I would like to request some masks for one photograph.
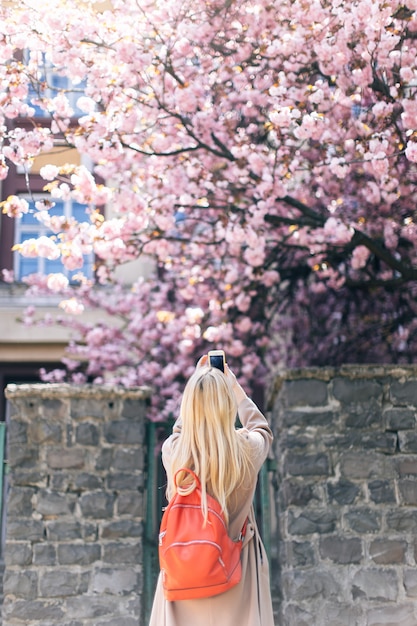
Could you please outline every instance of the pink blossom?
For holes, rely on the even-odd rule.
[[[9,169],[7,165],[6,164],[5,159],[3,155],[0,155],[0,180],[4,180],[7,178],[9,171]]]
[[[84,309],[84,305],[75,298],[69,298],[71,299],[64,300],[59,303],[59,307],[63,309],[67,314],[74,315],[79,315],[83,313]]]
[[[59,169],[57,166],[50,164],[43,166],[40,170],[40,176],[46,180],[52,181],[53,180],[57,177],[59,173]]]
[[[73,241],[70,246],[69,244],[61,246],[62,260],[63,265],[67,270],[72,271],[78,269],[82,267],[84,263],[83,252],[80,246]]]
[[[264,263],[265,257],[265,253],[264,249],[260,247],[256,249],[247,248],[244,253],[244,257],[246,262],[255,267],[260,266]]]
[[[96,106],[96,104],[94,100],[93,99],[86,96],[80,96],[77,101],[77,107],[82,111],[86,113],[91,113],[95,110]]]
[[[406,151],[405,149],[405,154],[408,160],[412,162],[417,162],[417,142],[411,141],[410,140],[407,144]]]
[[[326,222],[324,228],[324,233],[333,243],[342,244],[346,243],[350,241],[353,235],[353,230],[345,225],[342,221],[334,217],[330,217]]]
[[[54,292],[59,292],[64,290],[69,286],[69,281],[67,277],[61,273],[57,273],[53,274],[49,274],[47,278],[47,285],[48,289]]]
[[[252,322],[250,318],[246,316],[244,316],[235,322],[235,328],[240,332],[244,334],[245,333],[249,331],[252,327]]]
[[[24,198],[12,195],[7,198],[8,199],[0,204],[2,208],[2,212],[10,217],[14,218],[18,218],[29,211],[29,204]]]
[[[3,269],[1,272],[2,278],[3,281],[7,283],[13,283],[15,279],[14,275],[14,271],[12,270]]]
[[[42,236],[36,240],[36,251],[39,256],[52,260],[56,259],[60,257],[60,250],[58,245],[50,237]]]
[[[359,269],[365,267],[366,264],[369,257],[370,253],[369,249],[362,245],[360,245],[353,250],[352,255],[351,265],[353,269]]]

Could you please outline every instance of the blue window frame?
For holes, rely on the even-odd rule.
[[[60,272],[67,276],[71,283],[73,282],[74,276],[81,271],[88,278],[93,277],[93,271],[94,257],[92,253],[84,256],[84,264],[81,270],[76,270],[70,271],[65,268],[59,258],[55,260],[49,260],[42,257],[30,258],[24,257],[18,252],[14,252],[14,274],[16,282],[21,282],[23,278],[31,274],[36,273],[47,274]],[[29,204],[29,212],[22,215],[22,217],[16,220],[15,227],[15,245],[32,238],[37,238],[43,235],[48,236],[53,234],[46,226],[35,217],[36,210],[33,198],[25,197]],[[68,219],[72,217],[79,221],[86,221],[86,205],[68,200],[64,201],[60,200],[56,200],[54,206],[47,212],[51,215],[64,216]],[[42,199],[37,197],[35,201]]]
[[[86,82],[84,80],[75,86],[67,76],[61,74],[58,68],[54,67],[52,63],[46,59],[45,54],[42,54],[42,62],[39,66],[39,70],[36,85],[42,85],[42,91],[38,92],[33,85],[29,85],[27,101],[35,111],[35,117],[49,118],[51,114],[35,102],[41,98],[54,98],[60,93],[65,93],[71,106],[74,111],[74,116],[78,117],[84,114],[77,106],[77,101],[80,96],[84,95]],[[24,59],[27,64],[28,61],[28,50],[24,55]]]

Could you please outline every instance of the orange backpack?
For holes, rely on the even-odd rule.
[[[240,558],[247,522],[244,526],[238,540],[234,541],[228,536],[226,522],[220,506],[216,499],[207,494],[208,518],[205,526],[201,505],[201,485],[199,479],[193,471],[188,469],[180,469],[175,474],[174,481],[177,491],[165,510],[161,521],[159,537],[159,558],[165,597],[169,601],[210,597],[224,592],[238,584],[241,578],[241,562]],[[179,495],[176,482],[177,476],[180,471],[188,472],[194,478],[194,490],[188,495]]]

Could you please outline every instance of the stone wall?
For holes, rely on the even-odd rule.
[[[278,581],[274,585],[281,589],[279,626],[416,626],[417,622],[417,367],[350,366],[337,369],[309,369],[289,372],[278,378],[272,393],[271,405],[275,432],[275,452],[278,469],[277,509],[280,538]]]
[[[5,394],[11,403],[11,418],[8,436],[8,459],[9,463],[4,583],[3,626],[127,626],[137,626],[141,623],[143,494],[144,486],[144,422],[148,390],[123,390],[112,387],[78,387],[49,385],[9,385]]]

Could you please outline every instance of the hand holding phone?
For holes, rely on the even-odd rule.
[[[213,350],[208,352],[208,363],[210,367],[213,367],[218,369],[224,373],[225,371],[225,362],[226,364],[225,354],[223,350]]]

